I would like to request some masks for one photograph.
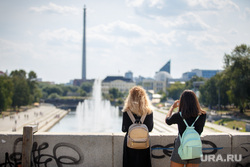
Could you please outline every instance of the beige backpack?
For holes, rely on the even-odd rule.
[[[142,115],[142,116],[139,123],[136,123],[136,121],[131,111],[127,111],[128,114],[130,118],[133,123],[134,124],[130,125],[128,132],[127,141],[127,145],[129,148],[136,149],[145,149],[149,147],[149,134],[147,126],[144,124],[143,123],[147,114],[146,113]]]

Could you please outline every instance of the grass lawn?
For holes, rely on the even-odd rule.
[[[214,122],[216,124],[222,124],[223,122],[224,126],[225,126],[229,128],[233,129],[234,126],[235,128],[238,127],[239,129],[239,131],[244,132],[247,130],[245,129],[246,123],[242,121],[237,121],[232,119],[226,118],[222,119],[219,120]],[[241,128],[243,129],[240,129]]]

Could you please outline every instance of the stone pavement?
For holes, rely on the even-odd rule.
[[[38,125],[38,131],[40,132],[47,131],[68,113],[68,112],[64,110],[58,109],[54,106],[49,104],[42,104],[38,107],[36,107],[23,112],[20,112],[10,116],[5,116],[4,118],[0,118],[0,132],[12,132],[10,131],[22,132],[25,125],[36,124]]]

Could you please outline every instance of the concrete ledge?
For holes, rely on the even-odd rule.
[[[94,167],[98,166],[117,167],[122,166],[123,144],[125,133],[106,133],[102,134],[90,133],[56,133],[40,132],[33,135],[34,139],[32,154],[32,162],[38,166],[52,166],[50,167],[59,166],[83,166]],[[219,133],[202,136],[203,145],[203,149],[204,156],[212,156],[215,158],[206,160],[199,166],[204,167],[209,167],[211,166],[216,167],[223,166],[227,167],[239,165],[246,166],[250,161],[250,155],[249,151],[250,141],[250,133],[230,134]],[[22,143],[22,134],[18,133],[0,133],[0,166],[4,166],[17,165],[21,163]],[[154,167],[159,167],[168,166],[170,163],[170,158],[172,151],[174,140],[177,136],[174,134],[150,134],[152,162]],[[242,154],[245,157],[239,162],[234,162],[230,160],[224,162],[226,155]],[[223,159],[219,159],[221,155]]]
[[[240,159],[239,155],[240,156],[242,156],[242,158],[241,162],[232,162],[233,166],[238,166],[242,165],[246,166],[250,166],[250,138],[249,133],[236,133],[232,134],[232,155],[238,155],[238,157],[234,157]]]

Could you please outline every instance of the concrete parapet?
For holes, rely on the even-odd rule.
[[[202,167],[212,167],[210,166],[216,167],[220,167],[224,166],[226,167],[230,167],[231,162],[226,161],[224,162],[225,155],[227,154],[231,154],[231,135],[227,133],[217,133],[215,134],[205,135],[201,137],[202,142],[203,146],[203,157],[201,158],[202,162]]]
[[[233,162],[232,165],[238,167],[238,166],[242,166],[246,167],[250,166],[250,137],[249,133],[233,133],[231,138],[232,140],[232,154],[231,158],[239,160],[241,162]]]
[[[173,134],[166,135],[162,134],[155,134],[150,136],[151,144],[151,148],[152,162],[153,166],[163,166],[167,164],[170,164],[170,158],[172,151],[174,143],[174,141],[177,136]]]
[[[103,134],[89,133],[56,133],[40,132],[33,135],[32,160],[33,166],[81,166],[94,167],[98,166],[111,167],[118,167],[122,166],[122,161],[124,133],[107,133]],[[217,167],[221,166],[232,167],[239,165],[246,166],[250,161],[249,144],[250,146],[250,133],[229,134],[219,133],[202,136],[203,150],[204,155],[202,161],[201,167],[206,167],[210,166]],[[0,166],[11,166],[21,164],[22,150],[22,133],[0,133]],[[174,140],[177,136],[174,134],[150,134],[151,145],[152,165],[155,167],[169,166],[170,162],[170,158],[174,144]],[[239,162],[234,162],[238,157],[231,159],[234,154],[238,155],[241,154],[244,158]],[[227,155],[231,155],[228,160]]]

